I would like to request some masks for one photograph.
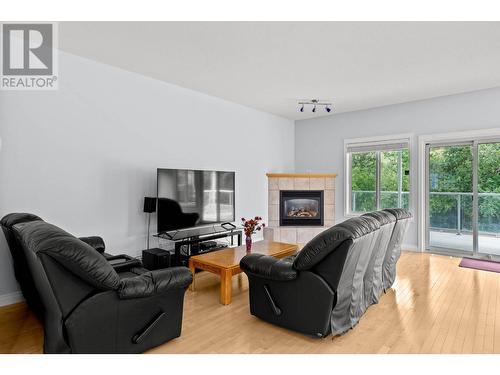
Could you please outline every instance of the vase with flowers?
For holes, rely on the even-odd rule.
[[[262,217],[256,215],[253,219],[249,219],[241,218],[242,224],[246,237],[246,251],[249,252],[251,251],[252,243],[252,234],[256,233],[257,231],[261,231],[265,226],[265,225],[262,221]]]

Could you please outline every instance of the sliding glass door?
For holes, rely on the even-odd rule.
[[[476,256],[480,257],[500,255],[500,142],[488,142],[472,140],[467,142],[448,144],[427,144],[426,149],[426,177],[427,181],[426,208],[427,215],[426,236],[426,244],[428,250],[442,251]]]
[[[478,221],[477,225],[478,229],[478,248],[477,250],[480,255],[493,255],[500,256],[500,142],[492,142],[490,143],[479,143],[477,152],[478,158]]]
[[[472,208],[473,186],[473,174],[472,170],[473,158],[473,144],[436,145],[429,145],[427,149],[428,171],[428,192],[427,196],[428,208],[428,248],[443,249],[455,252],[473,252]]]

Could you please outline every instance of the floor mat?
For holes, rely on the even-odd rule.
[[[500,273],[500,262],[489,261],[487,260],[476,259],[464,257],[461,261],[459,265],[461,267],[481,270],[493,272]]]

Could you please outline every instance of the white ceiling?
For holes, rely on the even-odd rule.
[[[78,55],[294,120],[326,115],[324,111],[299,113],[297,104],[299,100],[316,98],[333,101],[334,109],[330,114],[357,110],[500,86],[500,22],[241,22],[60,22],[59,43],[61,49]]]

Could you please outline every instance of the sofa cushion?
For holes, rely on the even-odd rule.
[[[351,239],[355,239],[361,237],[374,231],[380,228],[380,223],[375,219],[371,217],[365,216],[358,216],[360,217],[355,217],[347,220],[336,225],[337,226],[345,228],[352,233]]]
[[[33,214],[25,213],[10,213],[12,214],[5,215],[0,221],[0,225],[1,225],[10,229],[13,226],[19,223],[25,222],[36,221],[41,221],[43,220],[39,217]]]
[[[383,212],[388,212],[396,217],[397,220],[408,219],[412,218],[412,215],[410,211],[402,208],[395,208],[393,209],[384,209]]]
[[[55,260],[64,267],[79,277],[100,290],[117,290],[120,283],[120,278],[111,265],[97,252],[89,245],[61,229],[51,224],[41,221],[35,221],[17,224],[12,227],[19,242],[24,248],[25,251],[32,251],[38,256],[45,255],[49,256]]]
[[[295,259],[294,264],[294,268],[298,270],[306,270],[311,268],[317,264],[343,243],[345,240],[353,240],[378,229],[380,225],[376,219],[369,217],[357,217],[345,221],[334,226],[322,232],[307,243]]]
[[[363,215],[361,216],[365,217],[369,217],[377,219],[380,224],[381,225],[385,225],[396,221],[396,216],[389,211],[373,211],[375,212],[370,212]]]

